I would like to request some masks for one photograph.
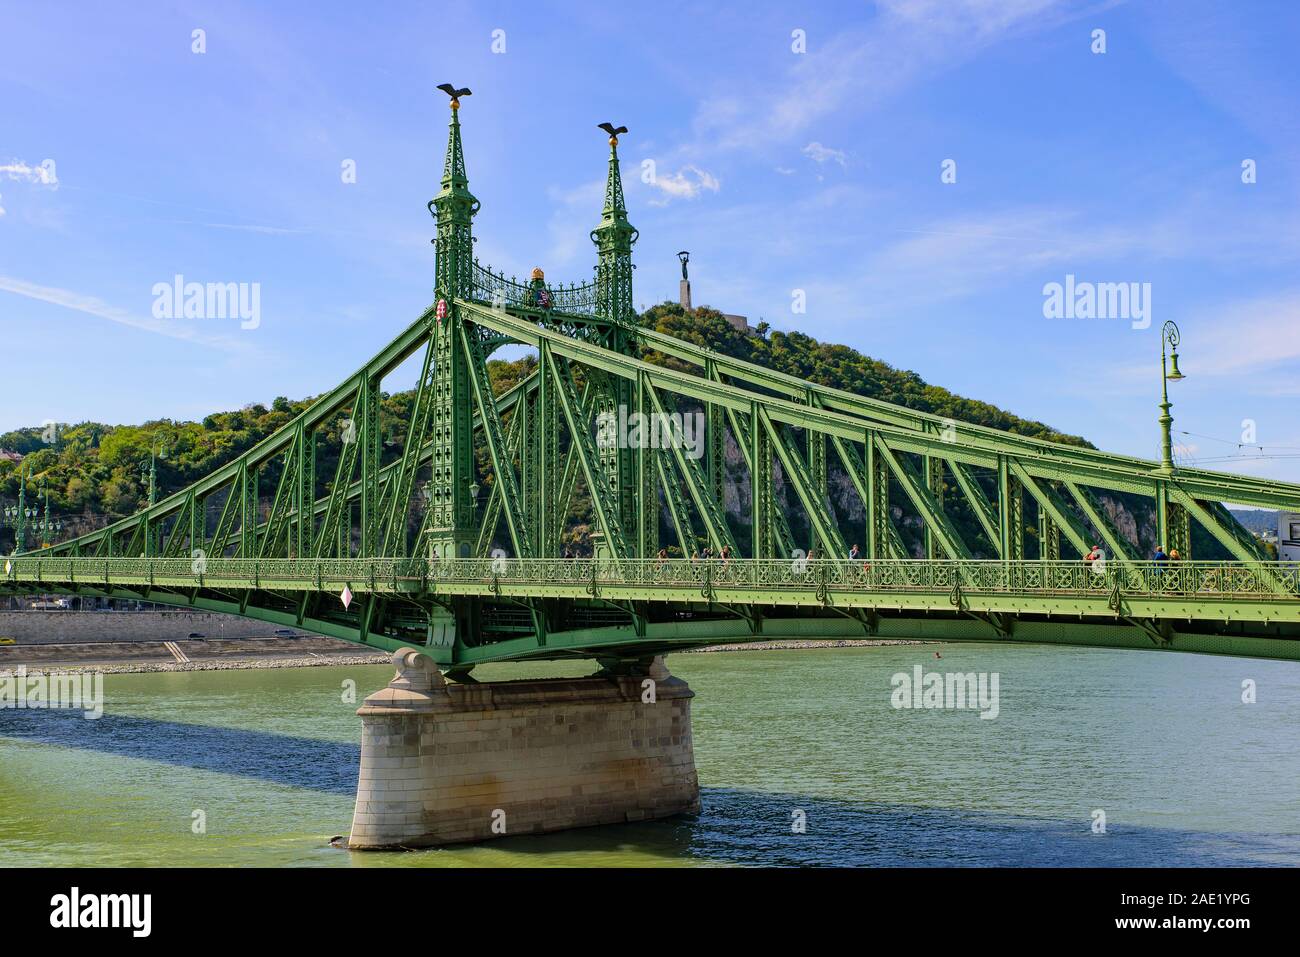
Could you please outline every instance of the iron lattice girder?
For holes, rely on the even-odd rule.
[[[1137,470],[1093,463],[1069,464],[1059,451],[1070,447],[1041,443],[1047,451],[1020,452],[1013,448],[987,448],[945,440],[940,434],[916,431],[878,423],[866,423],[859,417],[827,408],[816,408],[786,399],[746,392],[737,382],[722,383],[659,366],[567,338],[505,312],[493,312],[471,303],[462,303],[478,322],[535,348],[544,339],[554,353],[630,380],[643,371],[658,388],[740,412],[747,412],[751,402],[758,401],[774,421],[862,443],[867,432],[883,436],[892,450],[955,460],[967,464],[996,470],[1000,455],[1011,455],[1034,478],[1078,481],[1120,492],[1152,496],[1159,478]],[[1202,495],[1180,475],[1180,485],[1198,496],[1230,501],[1247,501],[1235,494]],[[1274,488],[1293,490],[1293,503],[1300,505],[1300,488],[1272,483]],[[1221,475],[1229,485],[1235,478]],[[1242,488],[1242,495],[1250,494],[1249,488]]]
[[[941,545],[950,556],[958,558],[971,558],[970,553],[926,481],[920,476],[908,461],[896,455],[883,436],[875,435],[872,440],[877,450],[894,476],[898,479],[908,497],[923,517],[929,530],[938,538]]]
[[[1053,448],[1052,455],[991,452],[955,443],[941,435],[908,431],[876,424],[866,427],[856,417],[764,395],[759,402],[771,419],[785,424],[852,441],[867,441],[870,435],[885,442],[894,453],[907,452],[996,470],[1009,460],[1022,484],[1027,476],[1034,485],[1035,497],[1057,527],[1063,528],[1074,547],[1086,552],[1085,530],[1048,483],[1054,481],[1072,481],[1119,492],[1152,495],[1162,488],[1162,479],[1123,468],[1063,464]],[[653,385],[740,413],[755,399],[734,386],[652,365],[584,343],[571,341],[511,315],[496,313],[482,321],[516,340],[536,345],[545,340],[554,352],[628,379],[644,373]],[[947,523],[940,508],[928,502],[919,489],[924,483],[904,481],[901,467],[890,466],[912,499],[937,529]],[[1250,492],[1247,488],[1245,497],[1234,493],[1226,496],[1229,501],[1245,501]],[[1296,489],[1295,503],[1300,507],[1300,488]],[[1189,487],[1180,474],[1180,488]],[[953,547],[960,539],[950,534]],[[1236,480],[1218,476],[1230,485]],[[960,549],[950,554],[968,554]]]
[[[617,500],[599,463],[598,451],[589,430],[589,423],[582,413],[582,406],[567,359],[555,357],[551,349],[547,354],[547,360],[556,377],[558,399],[571,436],[570,455],[576,455],[591,494],[592,507],[597,516],[600,527],[615,554],[621,557],[631,557],[632,550],[622,526]]]
[[[315,442],[315,429],[359,402],[356,384],[350,393],[344,393],[342,387],[333,391],[261,443],[202,479],[138,513],[79,537],[44,549],[46,555],[84,554],[87,548],[95,545],[98,557],[107,557],[99,548],[125,532],[135,533],[146,516],[152,522],[160,522],[172,516],[184,517],[191,499],[209,499],[217,493],[231,488],[240,480],[245,459],[258,469],[286,452],[286,445],[299,441],[291,432],[301,432],[309,446]],[[216,528],[223,533],[208,537],[209,554],[219,554],[236,542],[231,538],[238,534],[235,518],[237,511],[222,511]],[[511,411],[517,402],[537,389],[537,373],[531,373],[495,400],[500,414]],[[333,485],[341,490],[341,497],[348,502],[360,502],[362,486],[361,480],[349,478],[340,484],[337,473]],[[313,525],[329,512],[331,494],[312,501],[310,520]],[[382,467],[379,472],[380,487],[387,487],[392,475],[405,467],[405,458]],[[431,442],[425,441],[419,446],[415,468],[428,464],[432,450]],[[407,357],[428,340],[416,339]],[[227,505],[239,506],[238,494],[227,498]],[[475,428],[482,428],[482,420],[475,408]],[[266,525],[260,522],[257,526],[259,538],[263,535]],[[392,502],[392,495],[385,495],[385,502]],[[348,382],[358,383],[359,374]],[[412,443],[408,434],[408,451]]]
[[[687,456],[680,442],[672,441],[666,457],[674,463],[677,472],[684,480],[688,491],[704,523],[706,534],[712,547],[720,552],[724,546],[735,550],[736,545],[726,519],[724,504],[718,501],[703,471],[696,461]],[[650,411],[661,417],[660,421],[666,421],[667,414],[663,401],[652,383],[648,383],[644,393],[649,399]],[[668,478],[665,470],[664,478],[667,484]]]
[[[918,433],[944,437],[958,459],[971,465],[987,465],[986,457],[971,458],[969,450],[1043,458],[1042,469],[1055,464],[1058,474],[1043,477],[1081,479],[1082,475],[1097,472],[1112,478],[1109,488],[1153,496],[1157,462],[1061,444],[949,419],[805,381],[794,376],[735,359],[647,328],[637,331],[643,346],[703,368],[711,362],[720,373],[730,376],[736,389],[765,388],[792,399],[806,398],[810,392],[824,409],[852,415],[874,424],[893,426]],[[1294,508],[1300,500],[1300,486],[1290,484],[1198,469],[1178,469],[1180,485],[1197,498],[1279,508]]]
[[[1073,482],[1066,481],[1062,483],[1093,526],[1097,530],[1113,557],[1123,561],[1133,561],[1138,559],[1130,546],[1105,514],[1100,504],[1088,489]]]
[[[143,543],[142,520],[153,525],[173,515],[181,515],[192,497],[203,502],[210,495],[234,484],[247,468],[256,469],[285,452],[299,430],[310,434],[355,400],[363,381],[396,368],[426,341],[434,313],[430,309],[359,371],[288,424],[244,454],[193,485],[124,520],[49,550],[60,555],[107,544],[125,531],[133,534],[128,550]],[[884,436],[891,448],[918,454],[943,454],[961,483],[960,466],[974,466],[996,469],[1006,455],[964,445],[960,430],[958,443],[946,442],[939,436],[876,425],[864,430],[861,420],[835,411],[835,391],[818,388],[820,400],[831,408],[817,410],[805,405],[762,397],[773,418],[803,428],[813,428],[840,440],[863,442],[867,431]],[[537,342],[544,338],[562,355],[597,364],[609,359],[612,373],[626,377],[645,371],[654,384],[723,407],[731,417],[747,414],[750,400],[739,384],[715,382],[713,390],[706,379],[653,366],[588,345],[576,346],[525,321],[508,316],[495,326],[489,313],[483,323],[517,340]],[[1033,448],[1035,455],[1014,458],[1033,478],[1073,482],[1114,491],[1152,495],[1159,479],[1123,467],[1116,472],[1112,462],[1135,462],[1097,453],[1084,457],[1092,464],[1084,469],[1068,467],[1077,450],[993,432],[1010,445]],[[1215,498],[1243,502],[1260,501],[1258,485],[1268,485],[1272,502],[1300,508],[1300,489],[1294,489],[1295,498],[1278,498],[1294,487],[1216,475],[1208,488],[1200,473],[1178,473],[1179,492],[1194,501]],[[1218,524],[1210,510],[1188,509],[1201,522],[1222,541],[1235,542],[1234,555],[1242,548],[1240,538]],[[528,380],[497,401],[502,413],[536,383]],[[735,374],[738,364],[719,358],[717,366]],[[353,500],[361,490],[348,482],[347,497]],[[649,338],[649,344],[663,345],[657,334]],[[220,538],[214,538],[213,551],[219,554]],[[738,371],[749,373],[758,367],[746,366]],[[322,505],[318,502],[312,510],[318,516]],[[427,459],[427,449],[421,449],[422,461]],[[483,318],[482,310],[474,310],[476,318]]]
[[[1001,518],[979,485],[977,479],[963,463],[947,458],[947,464],[991,545],[998,555],[1004,557],[1001,532],[999,525]]]
[[[87,543],[131,529],[144,518],[154,523],[181,511],[189,494],[204,499],[239,479],[245,468],[258,469],[283,453],[295,440],[295,433],[299,428],[313,433],[354,402],[363,382],[369,377],[378,381],[398,367],[426,341],[431,326],[435,320],[435,308],[431,307],[359,370],[337,387],[318,399],[295,418],[239,456],[190,485],[131,516],[75,539],[52,547],[49,551],[63,552],[76,542]]]
[[[515,554],[526,559],[533,556],[532,542],[524,525],[523,504],[517,475],[507,449],[499,414],[496,406],[484,357],[473,339],[474,334],[465,324],[461,324],[459,331],[461,343],[470,372],[470,380],[476,405],[485,426],[484,430],[496,484],[500,484],[501,508],[505,515]]]
[[[824,483],[817,483],[813,473],[800,456],[794,441],[788,429],[776,429],[764,406],[759,406],[759,417],[761,426],[782,464],[785,475],[789,478],[825,552],[836,555],[847,554],[847,546],[826,500]]]

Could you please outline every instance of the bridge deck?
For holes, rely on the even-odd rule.
[[[1012,614],[1029,613],[1300,622],[1300,564],[1230,562],[1118,563],[1092,568],[1077,561],[895,560],[714,560],[472,559],[429,561],[418,559],[207,559],[199,564],[188,559],[17,557],[6,560],[0,586],[23,592],[42,585],[52,590],[135,588],[232,591],[258,591],[353,593],[575,599],[606,599],[778,606],[808,606],[870,609],[967,610]]]

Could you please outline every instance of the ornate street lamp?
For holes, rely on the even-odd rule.
[[[1177,348],[1180,341],[1179,329],[1174,321],[1165,321],[1161,332],[1162,354],[1162,401],[1160,405],[1161,413],[1159,420],[1162,438],[1162,458],[1160,472],[1170,476],[1175,470],[1172,453],[1171,427],[1173,420],[1170,414],[1171,404],[1168,397],[1168,382],[1181,380],[1186,377],[1179,370]],[[1166,347],[1170,354],[1167,358]]]
[[[15,543],[14,554],[20,553],[25,550],[25,536],[28,520],[33,517],[34,511],[26,507],[26,475],[21,464],[19,468],[20,484],[18,501],[16,506],[8,506],[3,510],[4,524],[9,525],[15,529]]]
[[[41,497],[43,501],[43,507],[38,517],[37,509],[31,509],[31,516],[36,519],[33,524],[33,529],[40,534],[42,547],[49,547],[51,535],[61,532],[63,523],[52,518],[50,513],[48,493],[44,480],[41,482]]]
[[[148,504],[152,507],[156,502],[157,476],[157,460],[166,460],[166,448],[163,447],[156,451],[151,447],[150,462],[147,474],[142,462],[141,469],[142,481],[147,475],[148,485]]]

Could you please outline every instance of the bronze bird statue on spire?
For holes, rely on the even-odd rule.
[[[459,97],[472,95],[470,88],[462,88],[458,89],[449,83],[442,83],[437,88],[447,94],[451,99],[451,105],[452,109],[459,109]]]
[[[616,146],[618,141],[618,136],[628,132],[628,128],[625,126],[614,127],[612,123],[608,122],[604,122],[597,126],[609,134],[611,146]]]

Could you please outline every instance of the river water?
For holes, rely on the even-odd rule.
[[[1149,652],[991,644],[959,644],[675,655],[668,666],[694,688],[694,739],[704,810],[696,817],[502,840],[485,845],[404,853],[352,853],[328,845],[349,829],[359,757],[360,721],[344,696],[345,682],[355,681],[358,700],[392,676],[389,665],[105,676],[105,716],[91,721],[74,712],[0,710],[0,865],[593,866],[720,865],[1300,865],[1300,666],[1290,663]],[[982,720],[976,710],[893,708],[893,675],[924,670],[998,674],[998,716]],[[479,680],[591,672],[584,663],[480,667]],[[1242,703],[1242,684],[1255,682],[1257,702]],[[207,826],[195,834],[196,811]]]

